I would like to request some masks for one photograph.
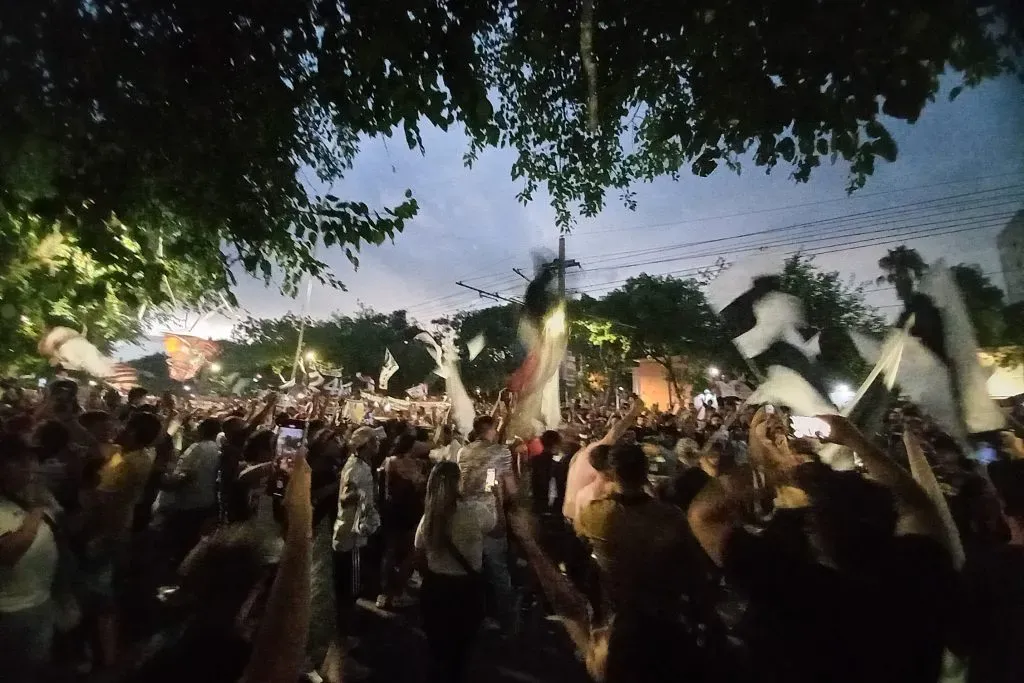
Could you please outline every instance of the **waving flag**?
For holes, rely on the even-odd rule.
[[[169,333],[164,335],[164,348],[168,355],[167,362],[170,378],[179,382],[193,379],[199,371],[219,353],[219,345],[215,342],[190,335]]]
[[[817,360],[820,338],[817,331],[807,324],[803,302],[797,297],[781,291],[781,273],[784,265],[779,257],[773,261],[760,258],[757,267],[731,268],[727,277],[718,278],[708,286],[708,300],[719,314],[726,330],[738,350],[765,379],[748,399],[754,403],[775,403],[789,406],[799,414],[810,415],[836,411],[828,399],[828,389]],[[755,274],[743,276],[743,272]]]
[[[380,372],[378,384],[382,391],[387,391],[389,379],[398,371],[399,366],[389,349],[386,349],[384,364]]]
[[[46,333],[40,341],[38,347],[40,354],[47,358],[52,365],[68,370],[83,372],[103,380],[123,392],[138,384],[137,370],[124,363],[118,363],[106,356],[80,333],[67,327],[55,327]]]

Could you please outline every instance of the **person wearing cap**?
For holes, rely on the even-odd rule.
[[[371,466],[379,447],[378,433],[372,427],[364,426],[353,431],[349,441],[351,454],[341,469],[337,517],[333,532],[334,561],[333,565],[337,618],[339,635],[343,638],[349,635],[351,616],[360,591],[360,568],[363,551],[369,539],[380,528],[380,519],[375,500],[375,485]],[[345,664],[347,673],[358,679],[363,668],[347,656]]]

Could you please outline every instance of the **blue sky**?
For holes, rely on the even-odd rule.
[[[969,195],[977,210],[943,213],[943,209],[906,213],[903,224],[881,213],[877,234],[912,223],[919,234],[905,240],[931,260],[938,258],[981,264],[1002,285],[994,242],[1004,212],[1007,218],[1024,206],[1024,86],[1014,79],[1001,79],[964,92],[954,103],[945,96],[957,80],[949,77],[939,95],[914,125],[888,122],[899,147],[899,158],[893,164],[880,163],[865,189],[846,197],[847,174],[842,166],[818,168],[808,184],[795,184],[781,166],[769,176],[749,163],[740,177],[722,168],[706,179],[685,175],[678,183],[666,178],[636,187],[637,211],[629,211],[613,196],[599,217],[581,221],[567,238],[567,256],[580,260],[584,269],[570,276],[569,285],[597,295],[633,274],[674,272],[711,259],[673,260],[692,252],[707,253],[719,246],[724,254],[771,238],[761,237],[672,250],[671,245],[751,233],[889,207],[893,212],[909,204],[956,195]],[[383,311],[406,307],[421,322],[465,308],[485,307],[489,302],[454,284],[460,279],[487,290],[519,296],[525,284],[510,268],[529,266],[531,249],[554,249],[559,235],[545,194],[523,207],[514,198],[521,186],[509,178],[514,151],[489,149],[470,170],[461,163],[467,142],[461,133],[424,130],[425,155],[408,149],[400,138],[366,140],[349,176],[333,188],[334,194],[378,206],[397,204],[406,188],[414,190],[421,212],[392,243],[363,251],[357,271],[337,248],[322,254],[349,291],[314,286],[308,312],[315,316],[354,312],[360,303]],[[816,264],[859,281],[873,280],[878,274],[875,263],[893,243],[819,255]],[[237,290],[242,315],[275,316],[299,311],[302,304],[243,276]],[[895,313],[893,292],[881,289],[866,296],[885,313]],[[216,317],[195,331],[212,336],[226,336],[231,319]],[[971,223],[989,227],[935,237],[926,233]],[[871,217],[850,224],[849,230],[871,229]],[[785,238],[790,250],[809,229]],[[836,230],[835,224],[823,224],[822,230]],[[811,246],[829,246],[819,238]],[[657,259],[665,263],[637,265]]]

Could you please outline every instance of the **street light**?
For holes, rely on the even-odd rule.
[[[310,350],[312,351],[308,351],[305,355],[305,359],[308,361],[312,361],[316,360],[316,355],[315,351]]]
[[[220,372],[222,369],[222,367],[220,363],[215,362],[210,365],[210,371],[215,374]]]
[[[183,389],[186,392],[190,392],[192,391],[192,387],[189,385],[185,385],[184,384]]]
[[[708,368],[708,372],[711,377],[718,377],[720,374],[720,370],[716,367],[712,366]]]
[[[97,382],[94,380],[90,380],[89,379],[88,384],[90,387],[94,387],[97,386]]]

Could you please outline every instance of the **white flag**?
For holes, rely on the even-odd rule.
[[[382,392],[387,390],[389,380],[398,370],[399,366],[389,349],[386,349],[384,364],[380,372],[378,384]]]
[[[467,341],[468,360],[473,361],[482,351],[485,347],[486,343],[486,339],[483,333],[479,334],[468,342]]]
[[[428,395],[428,386],[424,383],[422,383],[405,390],[410,399],[415,400],[424,400]]]

